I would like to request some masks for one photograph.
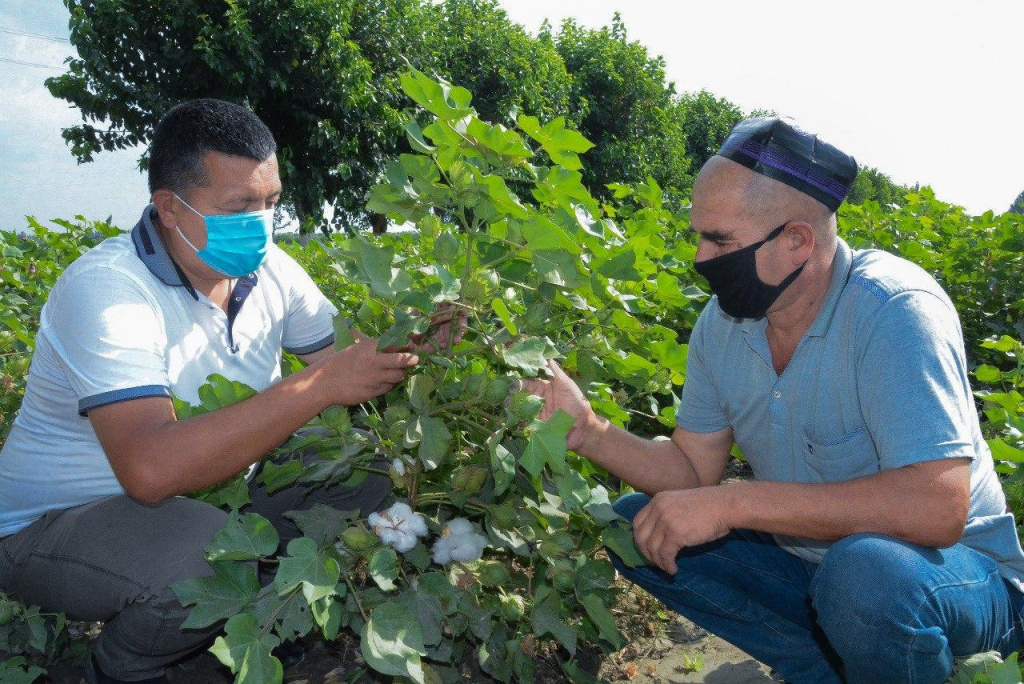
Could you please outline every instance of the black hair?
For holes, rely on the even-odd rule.
[[[218,99],[204,98],[185,102],[174,107],[164,115],[156,127],[150,147],[148,177],[150,194],[159,189],[168,189],[182,196],[195,188],[204,186],[208,181],[205,175],[203,159],[208,152],[217,152],[262,162],[276,152],[277,145],[269,128],[253,113],[244,107]]]

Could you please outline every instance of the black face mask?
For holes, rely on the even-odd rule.
[[[782,293],[801,273],[807,262],[803,264],[776,286],[766,285],[757,275],[756,252],[761,246],[781,235],[786,223],[773,230],[764,240],[724,255],[694,263],[695,270],[707,279],[713,293],[717,295],[721,309],[731,317],[757,319],[764,317],[768,309]]]

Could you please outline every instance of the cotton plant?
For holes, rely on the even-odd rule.
[[[447,523],[432,547],[433,561],[439,565],[444,565],[452,561],[469,562],[477,560],[481,558],[483,550],[487,545],[487,538],[478,532],[476,527],[468,520],[464,518],[455,518]]]
[[[426,522],[422,516],[413,512],[407,503],[397,502],[382,513],[371,513],[366,520],[383,543],[402,553],[412,550],[416,546],[418,537],[425,537],[428,533]]]

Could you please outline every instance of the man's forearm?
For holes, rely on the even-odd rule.
[[[219,484],[240,472],[280,445],[296,430],[325,408],[321,394],[312,390],[320,375],[320,365],[316,364],[296,373],[249,399],[219,410],[180,421],[170,421],[156,428],[147,443],[153,447],[150,453],[137,455],[149,472],[145,478],[152,495],[145,498],[157,501],[176,495],[185,494]]]
[[[643,439],[615,426],[605,419],[596,419],[587,429],[578,453],[628,483],[636,489],[652,495],[660,491],[671,489],[686,489],[701,486],[701,482],[689,459],[673,441]]]
[[[831,542],[856,533],[878,533],[925,546],[946,547],[956,543],[962,535],[969,506],[969,467],[967,459],[950,459],[890,470],[841,483],[809,484],[771,482],[743,482],[721,486],[721,494],[726,497],[730,528],[752,529]]]

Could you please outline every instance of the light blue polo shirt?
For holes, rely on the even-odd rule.
[[[962,543],[997,560],[1004,576],[1024,591],[1024,553],[994,469],[991,453],[983,438],[969,382],[961,326],[953,304],[934,279],[921,268],[901,258],[876,250],[854,251],[840,239],[828,292],[817,316],[781,376],[775,373],[766,336],[767,320],[738,320],[725,315],[713,297],[699,318],[690,340],[686,379],[677,416],[678,427],[704,434],[730,428],[758,480],[806,483],[838,482],[910,464],[946,458],[971,458],[971,505]],[[814,540],[776,535],[781,546],[804,559],[819,563],[830,544]]]
[[[109,238],[71,264],[56,282],[43,309],[22,405],[0,454],[0,537],[17,532],[48,511],[79,505],[125,492],[117,480],[87,416],[91,408],[143,397],[176,397],[198,404],[198,390],[213,372],[262,390],[279,381],[282,348],[298,354],[311,353],[332,344],[335,307],[326,299],[299,264],[273,244],[264,262],[255,272],[236,280],[226,312],[194,289],[166,251],[153,224],[155,213],[150,205],[131,233]]]

